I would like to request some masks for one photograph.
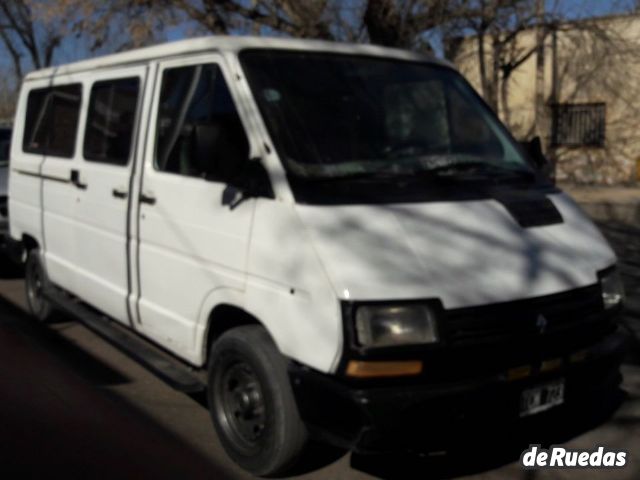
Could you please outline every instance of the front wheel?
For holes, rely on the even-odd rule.
[[[44,269],[39,251],[33,248],[28,254],[25,266],[25,285],[27,305],[30,313],[37,319],[42,322],[47,322],[52,318],[54,310],[49,300],[45,297],[44,292],[48,285],[48,280]]]
[[[256,475],[273,475],[282,473],[292,466],[303,450],[307,441],[307,430],[299,415],[287,373],[286,362],[269,335],[262,326],[251,325],[232,329],[221,336],[213,345],[209,365],[208,400],[214,426],[227,453],[239,466]]]

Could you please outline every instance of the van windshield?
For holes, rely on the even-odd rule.
[[[301,178],[324,179],[410,176],[423,173],[441,176],[476,175],[534,176],[533,169],[523,157],[511,136],[463,78],[455,71],[444,66],[383,58],[324,53],[266,50],[248,50],[241,53],[241,62],[273,140],[289,174]]]

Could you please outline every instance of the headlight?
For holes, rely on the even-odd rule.
[[[369,306],[365,305],[357,308],[355,320],[357,339],[360,345],[368,347],[376,347],[423,344],[438,342],[438,335],[435,316],[434,312],[428,307],[424,305]]]
[[[613,269],[601,273],[600,280],[603,302],[605,309],[609,309],[619,305],[624,301],[624,289],[622,281],[617,270]]]

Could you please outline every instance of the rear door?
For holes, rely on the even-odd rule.
[[[85,91],[81,80],[77,77],[66,76],[38,82],[28,93],[22,142],[22,154],[13,186],[17,195],[27,194],[35,199],[42,195],[37,211],[43,215],[38,220],[38,227],[42,227],[41,245],[49,277],[56,284],[71,290],[76,283],[74,263],[75,259],[74,216],[77,189],[71,182],[71,172],[76,169],[80,159],[78,151],[79,127]],[[27,177],[37,172],[27,165],[33,165],[40,160],[40,183],[38,193],[23,189]],[[30,209],[15,212],[19,219],[29,218]],[[40,230],[30,225],[25,229],[29,233]],[[12,204],[12,209],[21,203],[17,201]]]
[[[255,200],[245,200],[232,208],[228,199],[233,198],[233,188],[228,185],[224,171],[211,168],[224,160],[249,158],[249,143],[230,88],[231,81],[221,56],[214,54],[159,63],[150,124],[150,138],[147,143],[138,216],[139,241],[138,250],[139,299],[138,306],[140,329],[163,345],[188,358],[193,347],[200,309],[208,295],[220,288],[242,289],[244,284],[247,249]],[[217,142],[224,131],[224,146]]]
[[[74,248],[73,266],[77,280],[72,291],[85,301],[119,321],[128,323],[130,319],[126,301],[129,288],[128,258],[127,252],[131,173],[135,162],[134,156],[141,105],[148,67],[137,66],[93,74],[85,79],[86,101],[83,118],[84,126],[79,148],[81,159],[71,173],[71,179],[76,191],[73,228]]]

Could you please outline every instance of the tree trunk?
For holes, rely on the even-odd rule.
[[[506,72],[502,75],[500,90],[501,103],[502,113],[502,120],[510,130],[511,127],[511,120],[509,102],[508,95],[509,97],[509,82],[511,74]]]
[[[387,46],[400,47],[407,46],[405,37],[404,39],[401,17],[393,0],[368,0],[363,19],[370,39],[371,43]]]
[[[536,14],[538,18],[538,24],[536,30],[536,66],[535,89],[535,129],[536,135],[540,137],[544,145],[547,145],[548,131],[545,110],[545,95],[544,74],[545,62],[544,41],[545,37],[544,16],[544,0],[537,0],[536,7]]]
[[[502,49],[500,41],[500,34],[497,32],[492,35],[492,62],[491,81],[489,87],[489,97],[488,102],[497,114],[499,112],[498,93],[500,77],[500,66],[502,58]]]
[[[478,43],[478,60],[480,75],[480,82],[482,90],[482,95],[485,100],[488,101],[489,95],[489,88],[486,68],[485,47],[485,36],[484,31],[481,30],[478,34],[476,38]]]
[[[23,74],[21,62],[21,55],[10,40],[7,34],[4,30],[0,29],[0,38],[3,42],[10,55],[12,60],[14,73],[16,78],[16,85],[20,85],[22,80]]]

